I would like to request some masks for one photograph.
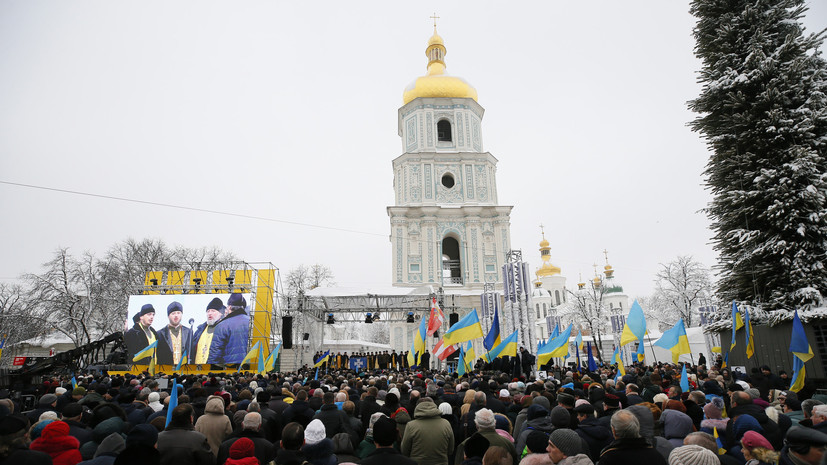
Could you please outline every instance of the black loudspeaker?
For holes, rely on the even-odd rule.
[[[310,338],[310,334],[308,333],[304,333],[303,335],[303,339],[304,341],[308,341]]]
[[[458,313],[451,313],[449,316],[449,321],[450,325],[449,327],[454,325],[455,324],[459,321],[459,317]]]
[[[292,329],[293,317],[289,316],[284,316],[282,319],[282,347],[285,349],[292,349]]]

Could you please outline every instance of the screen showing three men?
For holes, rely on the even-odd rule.
[[[249,349],[250,308],[251,294],[234,293],[230,294],[161,295],[135,295],[130,297],[124,336],[130,360],[141,351],[144,356],[132,362],[141,365],[148,365],[155,356],[155,363],[164,365],[193,364],[226,364],[242,362]],[[143,350],[155,343],[154,349]]]

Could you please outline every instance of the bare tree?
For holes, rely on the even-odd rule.
[[[656,288],[654,297],[651,302],[653,311],[671,320],[673,325],[676,320],[682,317],[687,327],[696,326],[700,322],[699,318],[695,318],[699,306],[710,299],[712,295],[712,286],[709,269],[689,256],[679,256],[674,260],[665,264],[661,264],[661,268],[656,277]]]
[[[295,297],[309,290],[325,285],[331,285],[335,284],[333,280],[334,276],[332,270],[324,265],[316,264],[310,266],[304,265],[300,265],[292,269],[287,273],[286,278],[287,292],[289,296]]]
[[[573,291],[567,290],[570,297],[566,302],[558,307],[558,313],[565,319],[577,326],[588,328],[589,332],[595,340],[598,359],[602,361],[602,350],[603,336],[609,329],[609,314],[603,300],[607,291],[606,286],[589,282],[581,289]]]

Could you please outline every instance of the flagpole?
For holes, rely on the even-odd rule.
[[[650,335],[649,340],[650,347],[653,353],[653,357],[655,360],[657,366],[659,363],[655,352],[654,347],[651,341],[651,337]],[[648,336],[648,334],[644,334],[644,337]],[[644,351],[644,359],[645,357],[645,349]]]

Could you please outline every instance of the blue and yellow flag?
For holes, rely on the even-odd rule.
[[[632,305],[630,310],[623,330],[621,335],[620,344],[622,346],[634,341],[637,340],[642,344],[646,331],[646,320],[642,308],[636,299]]]
[[[184,361],[187,357],[187,351],[186,348],[183,352],[179,361],[174,368],[173,372],[176,373],[181,371],[181,368]]]
[[[451,327],[445,334],[443,338],[443,345],[449,345],[456,344],[483,337],[483,333],[476,309],[473,310]]]
[[[725,449],[719,436],[717,431],[717,427],[713,428],[714,432],[714,436],[718,449],[718,455],[723,455],[726,453],[726,449]]]
[[[573,328],[571,323],[567,329],[554,339],[552,339],[539,350],[537,356],[538,368],[541,366],[546,364],[552,357],[563,357],[568,354],[569,346],[569,340],[571,336],[572,328]]]
[[[638,349],[636,353],[637,358],[639,362],[644,362],[645,360],[645,349],[642,339],[638,345]]]
[[[237,372],[239,372],[244,364],[248,362],[257,355],[259,355],[260,341],[257,341],[239,364]]]
[[[177,383],[175,379],[173,379],[173,384],[168,403],[165,427],[171,422],[173,410],[178,406],[178,394]]]
[[[575,346],[578,350],[582,351],[584,349],[583,344],[583,340],[582,335],[580,330],[579,329],[576,337],[575,340]]]
[[[135,362],[146,357],[152,356],[157,346],[157,340],[143,349],[137,352],[133,357],[132,361]],[[153,358],[154,360],[154,355]]]
[[[680,387],[683,393],[684,392],[689,392],[689,384],[687,371],[685,363],[682,363],[682,369],[680,383]]]
[[[78,384],[76,380],[76,377],[73,375],[71,379],[72,387],[73,389],[77,388]]]
[[[752,358],[754,354],[754,339],[752,336],[752,327],[749,314],[748,308],[746,308],[745,311],[746,340],[746,354],[748,359]]]
[[[460,377],[466,373],[466,368],[465,353],[461,343],[460,345],[459,354],[457,361],[457,372]]]
[[[315,368],[317,368],[321,366],[329,359],[330,355],[330,351],[328,350],[319,358],[313,366]]]
[[[731,316],[732,320],[731,344],[730,351],[736,346],[736,334],[737,330],[744,326],[744,323],[739,312],[738,313],[737,305],[735,301],[732,302]]]
[[[428,325],[428,319],[424,315],[421,319],[419,327],[415,338],[414,343],[415,350],[418,356],[424,353],[426,345],[426,337]]]
[[[727,368],[728,364],[728,359],[729,351],[725,354],[724,355],[721,368]]]
[[[486,350],[491,351],[495,347],[501,343],[500,334],[500,328],[497,309],[495,309],[495,313],[492,322],[491,327],[488,333],[483,342],[483,344]]]
[[[691,353],[683,319],[680,319],[673,327],[663,333],[663,335],[653,344],[671,351],[673,355],[673,359],[681,354]]]
[[[279,354],[282,343],[280,342],[270,354],[269,354],[264,363],[266,372],[272,371],[275,369],[275,365]]]
[[[612,363],[617,363],[618,371],[616,375],[615,380],[625,375],[625,369],[620,352],[620,346],[615,348],[612,358]]]
[[[788,350],[793,353],[793,375],[790,390],[797,392],[801,390],[804,386],[805,374],[805,363],[814,357],[814,353],[808,341],[801,321],[796,310],[795,310],[792,328],[791,342]]]
[[[476,359],[476,354],[471,342],[469,341],[466,346],[465,351],[465,363],[467,364],[468,372],[473,371],[473,367]]]
[[[486,359],[490,362],[499,357],[506,356],[516,357],[517,353],[517,348],[518,332],[516,331],[491,350],[486,354]]]

